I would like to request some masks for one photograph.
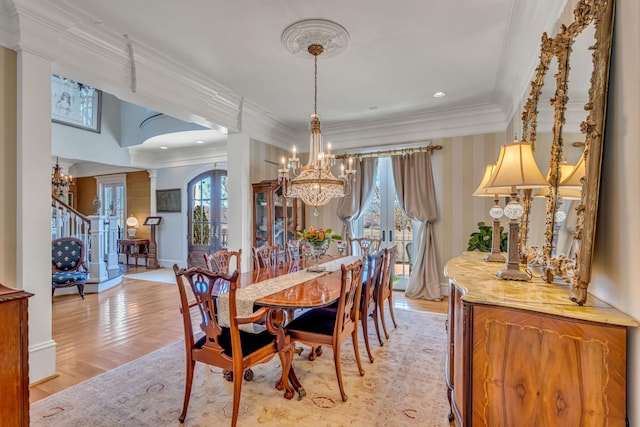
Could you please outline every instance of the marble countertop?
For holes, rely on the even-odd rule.
[[[586,302],[582,307],[569,300],[570,286],[566,284],[547,283],[539,277],[535,277],[529,282],[511,281],[501,280],[496,277],[496,272],[504,268],[504,263],[485,262],[482,257],[487,254],[478,252],[466,252],[462,255],[452,259],[445,265],[445,275],[453,281],[463,292],[462,301],[480,304],[486,304],[526,310],[582,320],[631,327],[638,327],[638,322],[628,315],[589,294]]]

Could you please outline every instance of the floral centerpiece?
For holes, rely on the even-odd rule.
[[[342,236],[333,233],[332,229],[329,228],[325,230],[321,228],[315,229],[311,226],[307,229],[306,229],[297,233],[300,241],[307,242],[312,245],[322,246],[326,242],[328,246],[332,241],[337,240],[342,240]]]
[[[325,253],[330,243],[335,240],[339,240],[343,239],[340,235],[336,234],[329,228],[325,230],[321,228],[315,230],[311,225],[309,228],[297,233],[300,241],[305,242],[304,249],[306,255],[310,255],[312,260],[314,261],[314,265],[306,270],[315,272],[324,271],[324,268],[317,265],[319,261]]]

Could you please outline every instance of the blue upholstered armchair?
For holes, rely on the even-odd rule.
[[[56,288],[76,286],[80,295],[84,300],[84,287],[89,275],[89,270],[84,258],[84,254],[85,248],[83,242],[79,239],[71,237],[64,237],[52,241],[52,297]]]

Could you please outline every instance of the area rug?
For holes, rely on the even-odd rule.
[[[172,269],[166,268],[157,269],[148,271],[141,273],[127,274],[123,277],[130,279],[149,281],[165,283],[170,284],[176,284],[176,277]]]
[[[390,337],[381,348],[373,331],[370,338],[375,360],[369,363],[361,336],[359,340],[365,376],[359,377],[350,338],[342,348],[342,373],[348,400],[343,403],[339,393],[331,348],[325,348],[323,354],[314,361],[307,360],[308,348],[294,359],[295,370],[307,393],[301,400],[287,400],[273,387],[281,372],[279,358],[253,368],[255,379],[250,382],[243,381],[238,426],[303,426],[448,426],[447,416],[449,411],[444,378],[446,347],[445,316],[441,314],[395,310],[399,328],[390,330]],[[184,393],[184,342],[178,342],[32,404],[31,409],[31,426],[62,427],[89,426],[178,426]],[[223,380],[221,370],[197,363],[191,397],[185,426],[219,426],[230,425],[232,398],[232,383]]]

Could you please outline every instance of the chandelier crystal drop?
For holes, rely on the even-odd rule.
[[[351,193],[351,182],[355,173],[352,158],[348,162],[348,168],[341,164],[341,173],[339,177],[334,176],[331,169],[335,164],[335,155],[331,154],[331,147],[329,143],[325,154],[319,116],[317,112],[317,57],[324,52],[324,47],[320,44],[314,43],[308,46],[307,50],[314,58],[314,112],[310,117],[310,126],[309,157],[308,162],[297,175],[298,168],[300,168],[300,160],[297,156],[294,145],[292,156],[287,160],[282,158],[282,168],[278,170],[278,180],[283,186],[285,197],[291,197],[300,198],[306,204],[314,207],[314,215],[318,215],[317,207],[325,205],[333,198],[343,197]]]

